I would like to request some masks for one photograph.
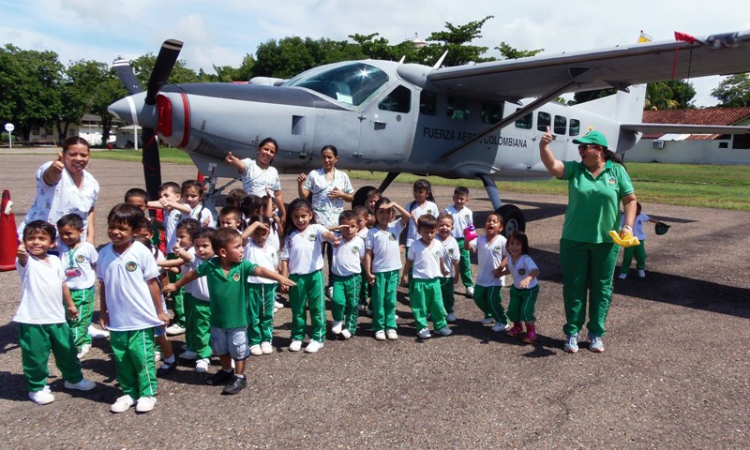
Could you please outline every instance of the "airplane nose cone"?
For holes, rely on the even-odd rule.
[[[156,128],[157,123],[156,110],[154,105],[147,105],[144,103],[145,93],[141,93],[126,97],[115,102],[108,107],[108,111],[113,115],[123,121],[132,124],[148,128]]]

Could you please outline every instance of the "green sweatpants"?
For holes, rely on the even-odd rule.
[[[417,331],[428,328],[427,317],[428,311],[431,315],[434,329],[439,330],[447,326],[446,317],[446,312],[443,303],[441,291],[440,278],[426,279],[421,279],[413,278],[409,284],[410,305],[412,309],[415,322],[415,327]]]
[[[395,319],[397,295],[397,291],[399,279],[399,270],[393,270],[393,271],[377,273],[374,274],[375,280],[372,291],[371,305],[373,312],[372,328],[375,332],[387,329],[397,329],[396,319]]]
[[[114,357],[118,381],[124,394],[136,400],[142,397],[149,397],[157,395],[157,382],[154,357],[154,328],[149,328],[140,330],[124,331],[110,331],[110,341]]]
[[[29,392],[35,392],[41,390],[45,387],[49,373],[48,366],[50,351],[54,354],[56,365],[62,374],[64,380],[73,383],[77,383],[83,379],[80,362],[77,357],[77,351],[69,327],[67,323],[49,324],[32,324],[18,323],[18,337],[22,352],[22,362],[24,374]]]
[[[272,343],[273,331],[274,304],[276,299],[277,283],[253,283],[255,284],[248,284],[248,339],[251,346],[260,344],[264,342]]]
[[[360,301],[359,299],[360,304],[367,305],[368,303],[368,297],[371,297],[372,286],[368,283],[366,279],[364,266],[362,266],[361,278],[360,283],[361,288],[360,289]]]
[[[88,327],[92,321],[94,306],[94,286],[90,287],[92,288],[79,290],[71,290],[71,295],[78,312],[78,317],[74,320],[67,320],[76,347],[79,352],[83,344],[91,344],[92,339],[88,332]]]
[[[324,298],[324,282],[322,269],[309,274],[291,274],[289,278],[298,285],[290,288],[289,296],[292,312],[291,340],[302,340],[305,336],[305,327],[307,319],[307,311],[309,310],[312,329],[309,335],[314,340],[321,343],[325,341],[326,325],[326,318]]]
[[[502,286],[488,286],[488,287],[476,285],[473,299],[476,304],[484,314],[486,318],[494,318],[496,322],[507,324],[507,320],[508,320],[502,305]]]
[[[533,322],[536,320],[535,315],[535,305],[537,300],[539,289],[538,283],[536,286],[530,289],[519,289],[514,286],[510,286],[510,296],[509,305],[507,311],[507,315],[510,320],[514,322]]]
[[[455,296],[454,294],[455,286],[454,282],[453,277],[439,277],[444,307],[447,313],[454,313]]]
[[[646,261],[645,240],[641,240],[638,246],[627,247],[623,249],[623,261],[620,269],[620,273],[627,274],[631,265],[634,256],[636,260],[636,268],[639,270],[645,270],[646,265]]]
[[[582,329],[585,321],[587,299],[589,304],[589,321],[587,326],[590,332],[600,337],[605,334],[605,323],[612,297],[613,285],[613,276],[619,250],[619,246],[612,243],[602,243],[598,244],[579,242],[566,239],[560,239],[560,258],[563,275],[563,295],[566,314],[566,323],[563,328],[564,334],[569,335],[577,333]]]
[[[332,274],[331,276],[333,284],[333,300],[331,309],[332,315],[334,321],[344,321],[344,325],[353,335],[356,331],[358,314],[358,299],[362,276],[358,273],[343,277]]]
[[[456,239],[460,252],[459,271],[462,282],[465,287],[470,287],[474,286],[474,281],[473,283],[472,276],[470,254],[469,250],[464,248],[465,238],[457,238]]]
[[[199,355],[199,359],[210,358],[211,354],[210,339],[210,302],[198,299],[186,293],[184,298],[186,325],[185,337],[186,341],[186,345],[188,349],[194,351]]]
[[[185,321],[184,298],[185,292],[183,287],[170,294],[173,301],[173,323],[177,324],[182,327],[185,327],[186,319]],[[181,278],[181,274],[167,271],[168,279],[170,283],[174,283]],[[168,260],[178,259],[174,253],[170,253],[166,256]]]

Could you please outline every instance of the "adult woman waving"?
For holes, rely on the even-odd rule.
[[[553,138],[547,126],[547,133],[540,139],[540,156],[546,168],[554,177],[567,181],[569,198],[560,243],[560,258],[563,275],[563,293],[566,321],[563,330],[567,337],[564,350],[571,353],[577,352],[579,335],[585,320],[587,299],[589,306],[589,349],[598,353],[604,351],[603,339],[606,318],[611,302],[613,287],[613,276],[619,250],[608,232],[620,229],[619,205],[621,201],[625,212],[624,227],[619,231],[622,238],[631,233],[636,213],[636,198],[629,175],[614,152],[609,150],[606,138],[599,131],[590,131],[582,137],[573,141],[577,144],[581,161],[560,161],[555,158],[549,145]]]
[[[26,224],[36,220],[44,220],[56,226],[57,221],[66,214],[76,214],[82,218],[84,224],[83,239],[95,245],[95,235],[94,208],[99,191],[99,184],[91,174],[85,170],[89,162],[90,154],[89,144],[85,139],[78,137],[69,137],[62,142],[62,151],[56,160],[45,163],[38,169],[36,177],[36,191],[34,201],[23,222],[18,228],[18,233],[20,237]]]

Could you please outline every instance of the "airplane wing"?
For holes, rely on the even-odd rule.
[[[667,80],[750,72],[750,30],[746,31],[717,34],[695,39],[693,43],[682,41],[668,41],[641,43],[604,49],[550,56],[537,56],[525,58],[438,69],[431,71],[427,76],[428,81],[435,87],[447,93],[483,100],[502,100],[515,101],[529,97],[537,97],[549,92],[576,77],[575,83],[563,92],[571,92],[614,87],[622,88],[632,85]]]
[[[647,133],[662,133],[691,134],[743,134],[750,133],[750,126],[726,126],[704,125],[668,124],[648,124],[639,123],[635,124],[621,124],[621,129],[629,131]]]

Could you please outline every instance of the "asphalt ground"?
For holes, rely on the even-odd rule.
[[[88,393],[66,392],[58,370],[50,363],[50,384],[57,401],[40,407],[27,400],[15,323],[10,322],[19,300],[19,281],[16,272],[0,273],[0,442],[0,448],[326,448],[330,449],[451,448],[750,448],[750,304],[749,213],[645,203],[644,212],[673,226],[667,235],[657,236],[649,228],[647,277],[640,281],[632,271],[627,281],[615,280],[615,294],[607,322],[606,353],[590,353],[585,342],[577,355],[562,351],[564,318],[558,248],[566,197],[508,194],[503,200],[520,206],[527,215],[532,254],[540,268],[541,289],[537,306],[539,340],[534,346],[495,332],[480,324],[481,312],[458,288],[454,335],[418,342],[410,309],[401,288],[398,307],[399,341],[375,342],[368,317],[360,317],[358,334],[348,341],[329,339],[319,354],[289,353],[290,308],[280,309],[275,318],[274,354],[248,359],[249,388],[236,396],[220,396],[220,388],[205,385],[206,374],[198,374],[186,363],[160,383],[157,408],[147,415],[109,413],[109,405],[120,395],[108,340],[99,340],[83,361],[84,375],[98,383],[98,389]],[[143,186],[141,164],[95,159],[89,169],[101,185],[96,224],[99,245],[106,243],[105,216],[129,187]],[[0,188],[11,190],[19,222],[33,199],[35,170],[55,152],[44,155],[0,155]],[[179,181],[196,176],[194,167],[165,164],[163,179]],[[473,190],[469,207],[478,212],[491,210],[486,193]],[[410,199],[411,187],[395,183],[386,194],[402,204]],[[281,176],[287,202],[296,196],[295,174]],[[435,187],[438,206],[447,206],[453,193],[450,187]],[[177,351],[184,339],[181,335],[172,341]],[[352,180],[355,188],[375,182]]]

